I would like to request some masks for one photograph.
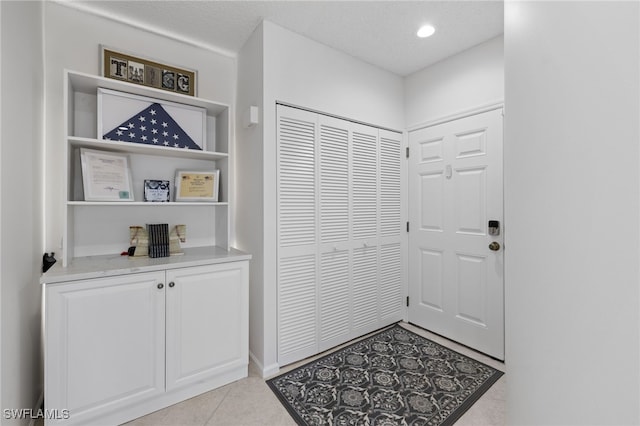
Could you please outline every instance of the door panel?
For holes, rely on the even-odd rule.
[[[455,203],[454,207],[456,220],[455,228],[457,233],[462,233],[478,235],[485,235],[487,222],[486,213],[486,167],[477,167],[479,168],[461,169],[456,170],[456,175],[453,181],[453,188],[454,192],[453,196]]]
[[[243,282],[248,273],[246,263],[233,262],[224,264],[187,268],[181,268],[167,271],[166,322],[167,357],[166,376],[166,390],[176,389],[200,382],[221,372],[233,365],[239,366],[246,365],[247,359],[246,337],[242,331],[246,324],[247,312],[241,308],[247,295]]]
[[[419,195],[420,205],[420,230],[443,231],[444,227],[444,175],[440,170],[432,173],[422,174],[419,176],[420,182],[420,191]]]
[[[421,249],[419,262],[420,274],[419,273],[421,287],[419,293],[421,296],[419,300],[421,304],[428,308],[441,312],[443,308],[442,295],[443,297],[443,277],[444,265],[443,252],[434,250]]]
[[[456,134],[454,139],[456,158],[461,158],[482,155],[486,153],[486,129],[482,129]]]
[[[491,242],[502,244],[504,235],[492,236],[488,234],[488,220],[503,221],[502,156],[502,108],[409,132],[409,143],[412,154],[409,161],[409,218],[411,223],[420,224],[411,230],[409,237],[409,292],[412,302],[409,308],[409,320],[430,330],[500,359],[504,359],[503,252],[488,249]]]
[[[486,270],[487,264],[486,257],[456,253],[457,289],[458,300],[457,309],[457,317],[463,320],[471,322],[474,324],[486,327],[486,305],[485,301],[486,287]]]
[[[444,142],[443,138],[437,138],[435,139],[420,141],[418,145],[419,159],[420,163],[438,162],[443,160],[444,153],[443,152]]]
[[[47,373],[45,388],[47,408],[69,409],[74,420],[79,424],[108,413],[121,404],[136,404],[165,392],[164,368],[165,364],[165,290],[158,287],[164,280],[164,272],[153,272],[72,282],[68,284],[46,285],[46,339],[47,355],[45,360]]]

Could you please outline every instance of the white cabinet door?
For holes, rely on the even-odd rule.
[[[119,407],[133,404],[164,392],[165,303],[164,272],[153,272],[51,285],[46,286],[45,327],[45,404],[47,409],[69,409],[70,418],[67,424],[84,424]]]
[[[248,262],[234,262],[223,264],[171,270],[167,271],[166,306],[167,310],[166,325],[167,353],[166,357],[167,391],[186,386],[209,378],[230,369],[248,365]]]

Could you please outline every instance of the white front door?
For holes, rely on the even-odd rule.
[[[411,227],[409,235],[409,318],[410,322],[499,359],[504,359],[504,324],[503,189],[503,166],[502,161],[503,127],[502,108],[489,111],[409,132],[409,218]],[[499,235],[490,235],[489,221],[499,222]]]

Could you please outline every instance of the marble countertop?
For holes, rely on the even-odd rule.
[[[202,266],[236,261],[251,260],[251,255],[236,249],[227,250],[219,247],[195,247],[193,248],[183,248],[184,254],[175,256],[159,258],[140,257],[136,258],[127,256],[115,255],[90,256],[72,259],[67,267],[62,267],[61,262],[57,263],[40,277],[40,284],[49,284],[121,275],[135,273],[139,273],[198,266]]]

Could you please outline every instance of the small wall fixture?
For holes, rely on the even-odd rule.
[[[430,36],[434,34],[435,33],[435,29],[433,26],[429,25],[423,25],[417,32],[417,36],[421,38],[425,38]]]
[[[258,111],[258,107],[256,106],[250,106],[245,112],[243,119],[243,124],[244,128],[249,128],[259,123]]]

